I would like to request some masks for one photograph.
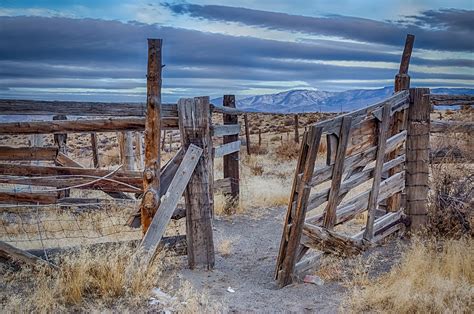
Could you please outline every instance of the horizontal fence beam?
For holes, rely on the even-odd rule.
[[[44,115],[101,116],[146,116],[146,103],[119,103],[97,102],[58,101],[23,100],[9,99],[0,99],[0,115]],[[161,116],[165,118],[177,118],[177,104],[161,104]]]
[[[430,124],[430,132],[433,133],[444,133],[448,132],[455,133],[474,133],[474,122],[449,121],[437,120],[432,120]]]
[[[231,187],[232,181],[230,177],[227,178],[219,179],[218,179],[214,181],[214,186],[213,184],[214,191],[218,191],[224,193],[230,193],[231,191]]]
[[[6,191],[0,191],[0,203],[17,204],[55,204],[58,199],[58,192],[38,192],[32,193],[28,192]]]
[[[143,131],[145,128],[145,118],[110,118],[106,119],[80,120],[66,120],[23,122],[16,122],[0,123],[0,134],[51,134],[78,133],[101,132],[130,131]],[[178,129],[178,119],[166,119],[162,121],[162,127],[165,129]]]
[[[430,103],[433,105],[453,106],[458,105],[473,105],[474,103],[474,95],[442,95],[430,94]]]
[[[0,160],[5,161],[30,161],[34,160],[49,161],[54,161],[58,153],[58,148],[52,147],[16,147],[0,146]]]
[[[214,148],[213,147],[214,153],[214,158],[222,157],[223,156],[236,152],[240,150],[241,142],[240,140],[237,141],[221,145]]]
[[[240,124],[231,124],[227,125],[213,125],[211,128],[212,136],[220,137],[221,136],[234,135],[238,135],[240,132]]]

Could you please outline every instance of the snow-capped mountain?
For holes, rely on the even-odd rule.
[[[273,94],[261,95],[238,99],[236,105],[238,109],[254,112],[272,112],[285,113],[308,112],[315,112],[319,111],[326,112],[332,112],[351,111],[380,101],[392,95],[393,93],[393,87],[385,87],[378,89],[365,89],[351,90],[340,92],[332,92],[316,90],[292,90]],[[431,93],[436,94],[474,94],[474,89],[464,88],[437,88],[431,89]],[[218,105],[222,105],[222,98],[211,99],[212,104]]]

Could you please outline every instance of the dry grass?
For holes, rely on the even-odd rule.
[[[353,312],[402,313],[469,313],[472,309],[472,295],[474,287],[474,241],[470,238],[461,238],[463,239],[442,241],[430,240],[426,241],[414,240],[411,246],[403,253],[401,261],[388,273],[374,280],[368,280],[366,272],[362,272],[354,278],[354,286],[348,304]]]

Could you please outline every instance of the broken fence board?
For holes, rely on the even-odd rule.
[[[5,242],[0,241],[0,256],[6,258],[10,258],[16,261],[19,261],[26,264],[33,266],[43,265],[47,266],[52,269],[57,269],[57,266],[51,263],[23,250],[17,248]]]
[[[152,220],[152,221],[141,243],[140,247],[145,253],[143,261],[145,265],[149,264],[155,254],[161,239],[180,199],[198,162],[203,150],[195,145],[191,144],[188,148],[180,165],[173,179],[170,184],[167,192],[162,196],[160,205]]]
[[[225,144],[218,146],[213,149],[214,153],[214,158],[222,157],[229,154],[239,151],[240,151],[241,141],[239,140],[237,141]]]

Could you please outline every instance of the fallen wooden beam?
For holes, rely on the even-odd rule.
[[[51,269],[57,269],[57,266],[32,254],[14,247],[6,242],[0,241],[0,257],[8,259],[8,258],[34,267],[40,265],[49,267]]]
[[[16,147],[0,146],[0,160],[17,161],[31,161],[35,160],[48,161],[52,161],[55,159],[58,152],[58,148],[54,147]]]
[[[303,245],[329,253],[333,253],[341,255],[349,255],[360,254],[364,248],[361,242],[328,229],[311,224],[305,223],[303,227],[303,234],[304,236],[301,241]]]

